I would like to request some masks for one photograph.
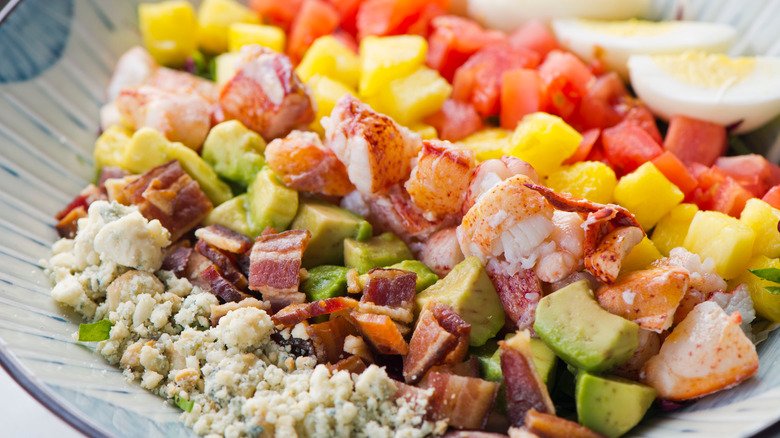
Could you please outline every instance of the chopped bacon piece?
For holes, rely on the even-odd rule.
[[[481,377],[480,364],[478,359],[474,356],[470,356],[470,358],[460,363],[448,363],[434,366],[430,368],[430,372],[439,372],[468,377]],[[425,385],[425,377],[420,381],[420,385]]]
[[[212,203],[199,186],[188,174],[183,171],[178,161],[171,160],[146,172],[126,184],[115,194],[117,202],[126,205],[132,204],[137,206],[142,215],[150,220],[157,219],[170,232],[172,241],[176,241],[184,234],[200,223],[213,208]]]
[[[526,414],[532,409],[546,413],[555,414],[555,409],[546,386],[535,367],[530,345],[530,333],[526,331],[520,331],[508,341],[500,341],[501,366],[504,383],[506,387],[507,407],[507,416],[512,426],[521,426],[524,422]]]
[[[107,198],[105,194],[99,188],[92,184],[91,184],[86,187],[62,210],[55,215],[56,220],[61,220],[67,216],[71,211],[81,206],[86,212],[91,203],[97,200],[106,200]]]
[[[525,270],[521,269],[512,274],[508,273],[502,264],[491,261],[487,267],[487,272],[499,296],[506,315],[515,325],[520,330],[526,329],[533,330],[536,308],[543,295],[540,281],[532,269]]]
[[[129,175],[129,172],[119,167],[111,166],[103,166],[100,171],[98,186],[101,190],[105,190],[105,184],[106,180],[111,179],[120,179],[125,177]]]
[[[404,355],[408,353],[409,347],[398,327],[389,316],[369,313],[355,312],[350,313],[350,319],[361,333],[366,341],[372,345],[379,353],[391,355]]]
[[[216,327],[218,324],[220,319],[230,311],[246,307],[253,307],[265,311],[270,311],[270,304],[252,297],[248,297],[236,302],[232,301],[217,305],[211,305],[211,311],[210,322],[212,327]]]
[[[87,212],[84,206],[80,205],[70,210],[64,217],[63,216],[55,226],[56,230],[60,238],[67,238],[71,239],[75,238],[78,228],[78,220],[88,216]]]
[[[604,436],[590,429],[575,422],[564,419],[548,413],[539,412],[534,409],[530,409],[525,417],[525,427],[531,432],[541,437],[554,438],[604,438]]]
[[[361,299],[361,303],[368,302],[381,306],[410,308],[414,303],[416,279],[417,275],[413,272],[397,269],[374,268],[367,273],[368,279],[365,285]]]
[[[450,430],[441,437],[444,438],[507,438],[507,435],[494,432],[490,432],[471,430]]]
[[[236,288],[233,284],[221,274],[215,265],[211,264],[200,273],[201,277],[208,282],[210,292],[219,298],[222,302],[238,302],[249,296]]]
[[[444,363],[458,363],[464,359],[468,348],[471,326],[448,306],[431,300],[421,312],[418,322],[409,344],[409,353],[404,357],[403,374],[405,381],[412,384],[418,382],[428,371],[434,365]]]
[[[427,379],[427,388],[434,388],[434,395],[431,401],[431,415],[435,420],[448,419],[450,426],[459,429],[483,429],[492,410],[494,402],[500,386],[499,382],[491,382],[478,378],[460,376],[452,374],[436,372],[430,372]]]
[[[195,231],[195,236],[209,244],[219,249],[233,253],[243,253],[250,249],[253,243],[251,239],[239,233],[217,224],[213,224],[205,227],[200,228]]]
[[[305,294],[298,291],[300,280],[300,271],[303,253],[311,236],[311,232],[304,230],[290,230],[282,233],[260,236],[255,241],[250,256],[249,281],[249,289],[262,293],[264,300],[269,301],[275,311],[293,303],[301,303],[305,301]]]
[[[340,360],[334,364],[328,365],[328,369],[332,372],[342,371],[347,371],[351,374],[353,373],[358,374],[362,373],[367,367],[365,361],[361,358],[357,356],[351,356]]]
[[[221,274],[239,290],[246,290],[248,282],[246,278],[241,272],[232,254],[226,252],[208,244],[204,240],[199,240],[195,247],[196,251],[213,262],[219,270]]]
[[[192,248],[182,245],[178,245],[167,251],[166,251],[161,268],[163,270],[172,271],[177,278],[187,277],[187,269],[193,250]]]
[[[309,303],[297,303],[291,304],[283,308],[274,314],[272,318],[274,324],[291,326],[316,316],[333,313],[342,310],[350,308],[358,308],[358,301],[347,297],[334,297],[319,300]]]
[[[309,325],[306,329],[313,343],[316,357],[320,363],[336,363],[344,357],[344,343],[346,338],[351,335],[355,336],[358,334],[354,326],[344,317],[340,316],[325,322],[313,324]]]

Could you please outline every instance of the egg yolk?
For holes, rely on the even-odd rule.
[[[751,74],[755,67],[755,58],[731,58],[722,54],[709,54],[701,52],[687,52],[680,55],[658,55],[651,58],[661,70],[679,81],[709,88],[722,88],[730,86],[744,79]]]
[[[644,37],[655,36],[671,32],[674,28],[674,23],[670,22],[656,22],[644,20],[633,19],[622,21],[611,21],[589,20],[581,19],[579,21],[582,26],[599,33],[622,37]]]

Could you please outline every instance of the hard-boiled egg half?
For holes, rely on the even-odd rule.
[[[650,0],[467,0],[467,14],[487,27],[510,32],[518,28],[524,22],[532,19],[543,20],[566,17],[578,17],[607,20],[621,20],[643,16],[648,9]]]
[[[682,21],[653,22],[644,20],[606,21],[578,19],[557,19],[552,22],[553,31],[561,45],[587,61],[601,59],[609,69],[617,72],[627,81],[628,75],[626,64],[629,56],[635,54],[672,54],[692,50],[714,53],[725,53],[730,47],[736,36],[736,31],[728,25],[713,23]]]
[[[678,114],[710,121],[726,126],[736,126],[735,133],[749,132],[780,114],[780,58],[759,57],[729,58],[725,55],[696,52],[687,52],[679,55],[632,55],[628,61],[631,83],[638,97],[647,104],[656,115],[666,119]]]

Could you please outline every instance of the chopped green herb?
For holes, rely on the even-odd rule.
[[[768,286],[764,288],[767,292],[768,292],[775,295],[780,295],[780,286]]]
[[[776,268],[764,268],[760,269],[750,270],[750,272],[762,279],[777,283],[780,283],[780,269]]]
[[[730,135],[728,138],[728,145],[731,152],[735,155],[744,155],[751,154],[752,152],[744,141],[739,137],[735,135]]]
[[[174,403],[182,410],[190,413],[194,405],[194,401],[184,399],[177,395],[176,395],[174,399]]]
[[[80,324],[78,340],[82,342],[92,342],[108,340],[110,337],[110,331],[114,324],[110,320],[104,319],[94,323],[88,324]]]

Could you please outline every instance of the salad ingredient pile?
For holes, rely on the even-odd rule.
[[[734,31],[715,29],[723,38],[707,48],[694,41],[665,49],[656,34],[686,34],[691,23],[555,21],[552,27],[532,20],[506,33],[448,13],[448,1],[369,0],[349,2],[307,0],[294,2],[205,0],[196,14],[190,3],[173,0],[139,6],[139,21],[145,47],[132,47],[118,61],[101,114],[102,132],[95,145],[96,180],[57,215],[59,239],[47,264],[55,298],[85,316],[78,336],[143,387],[174,402],[197,434],[233,436],[465,436],[478,430],[491,436],[618,437],[634,428],[657,401],[683,403],[738,385],[759,371],[755,346],[780,319],[780,261],[780,168],[757,154],[723,156],[739,140],[723,125],[741,121],[738,129],[750,130],[777,114],[771,102],[715,120],[686,101],[687,87],[670,97],[656,87],[659,77],[718,92],[723,104],[759,70],[772,73],[775,61],[738,60],[686,50],[727,50]],[[728,84],[700,85],[699,69],[716,69]],[[623,79],[630,78],[641,100],[629,94]],[[609,33],[634,43],[609,45]],[[680,58],[690,70],[670,69]]]

